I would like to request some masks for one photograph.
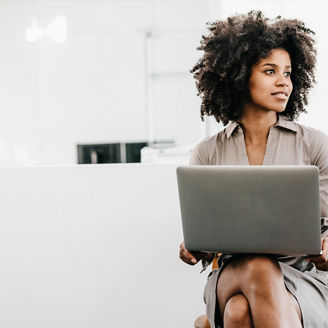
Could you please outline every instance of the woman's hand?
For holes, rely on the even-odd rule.
[[[184,244],[184,242],[182,242],[180,246],[180,254],[179,252],[180,259],[186,263],[191,265],[195,265],[199,260],[204,259],[212,259],[213,257],[213,253],[199,252],[191,252],[187,250]]]
[[[328,271],[328,236],[322,239],[322,254],[318,256],[309,257],[308,259],[315,264],[316,268],[320,270],[327,271]]]

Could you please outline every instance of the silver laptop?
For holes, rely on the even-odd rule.
[[[256,253],[298,255],[315,255],[321,253],[320,220],[319,177],[318,167],[312,166],[189,166],[177,168],[177,174],[184,241],[187,249],[196,251],[211,251],[227,253]]]

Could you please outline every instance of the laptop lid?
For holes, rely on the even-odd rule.
[[[313,166],[189,166],[177,168],[177,173],[180,203],[183,231],[186,248],[190,250],[223,252],[224,253],[262,253],[300,255],[319,254],[321,250],[320,222],[319,181],[319,172],[317,167]]]

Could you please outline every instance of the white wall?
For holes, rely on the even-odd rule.
[[[197,60],[196,48],[208,14],[207,1],[198,0],[160,1],[69,1],[22,1],[2,0],[0,4],[0,73],[0,164],[57,163],[76,163],[76,143],[86,143],[128,141],[140,141],[150,139],[175,140],[179,145],[197,141],[201,135],[199,120],[199,102],[189,70]],[[67,42],[59,44],[48,38],[32,43],[25,41],[25,30],[31,26],[32,18],[36,18],[40,27],[45,28],[59,15],[67,18]],[[181,128],[181,120],[187,120],[186,129]],[[148,38],[145,32],[151,32]]]
[[[202,297],[207,273],[200,274],[201,266],[190,267],[177,257],[182,236],[175,169],[175,165],[137,165],[98,165],[63,167],[0,168],[0,260],[1,264],[0,281],[0,326],[8,328],[62,328],[155,327],[159,328],[176,327],[192,327],[196,317],[206,312]]]

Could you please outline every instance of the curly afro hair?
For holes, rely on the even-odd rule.
[[[273,20],[268,19],[259,11],[252,11],[245,15],[238,15],[230,17],[225,21],[218,21],[208,24],[209,34],[202,37],[201,45],[196,49],[204,51],[204,55],[190,71],[196,80],[198,95],[202,98],[201,109],[201,119],[204,120],[204,116],[213,115],[217,122],[222,122],[225,126],[231,121],[237,120],[242,114],[244,103],[249,97],[249,90],[248,86],[252,68],[258,61],[267,57],[273,49],[283,49],[289,53],[292,65],[292,73],[291,78],[293,85],[293,89],[286,107],[284,114],[292,120],[297,119],[301,112],[306,112],[305,106],[308,102],[308,92],[315,82],[314,71],[316,60],[316,50],[314,46],[314,32],[306,27],[303,22],[296,19],[283,19],[279,16]]]

